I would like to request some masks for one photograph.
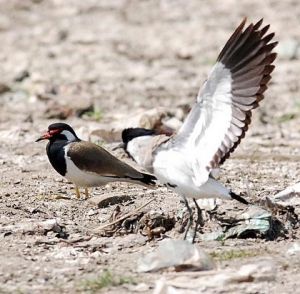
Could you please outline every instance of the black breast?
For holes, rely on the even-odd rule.
[[[46,148],[48,157],[51,164],[56,171],[63,176],[65,176],[66,172],[66,166],[64,147],[69,142],[57,140],[53,142],[49,141]]]

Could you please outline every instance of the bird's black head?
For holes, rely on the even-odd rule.
[[[139,137],[144,136],[150,136],[155,134],[155,131],[153,130],[141,128],[127,128],[122,131],[122,140],[125,146],[125,150],[127,145],[132,139]]]
[[[77,136],[75,132],[72,127],[67,124],[63,123],[55,123],[48,126],[48,131],[39,138],[36,141],[36,142],[47,139],[51,141],[60,140],[67,141],[71,142],[80,140]]]

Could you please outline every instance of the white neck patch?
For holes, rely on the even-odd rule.
[[[66,137],[68,141],[72,141],[76,140],[76,138],[71,132],[67,130],[64,130],[60,133],[65,136],[66,136]]]
[[[151,143],[153,136],[146,136],[148,135],[144,136],[137,137],[128,142],[127,147],[127,151],[139,165],[143,166],[143,165],[145,158],[149,153],[149,149],[151,149],[151,145],[148,144]]]

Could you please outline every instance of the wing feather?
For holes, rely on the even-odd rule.
[[[143,179],[143,174],[133,168],[124,162],[119,160],[107,151],[99,146],[95,144],[89,142],[83,141],[79,141],[81,142],[71,143],[67,154],[72,160],[75,165],[82,170],[96,174],[100,176],[107,177],[114,177],[122,179],[122,178],[139,179]]]
[[[272,51],[278,42],[269,43],[274,38],[274,33],[266,34],[271,26],[267,25],[259,29],[263,23],[262,19],[255,24],[251,24],[244,30],[246,19],[244,19],[229,39],[219,55],[217,61],[204,84],[200,90],[195,104],[177,135],[173,137],[172,143],[169,148],[180,148],[181,152],[186,152],[186,159],[193,171],[195,184],[201,185],[206,182],[212,169],[217,167],[225,161],[236,148],[245,134],[251,121],[251,112],[264,97],[263,95],[271,78],[271,74],[274,68],[272,64],[276,57]]]

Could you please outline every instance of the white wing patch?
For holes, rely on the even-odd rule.
[[[183,143],[178,145],[182,152],[186,154],[194,174],[193,179],[196,186],[200,186],[207,181],[210,173],[208,167],[210,162],[220,146],[230,125],[232,116],[231,97],[231,75],[229,70],[224,67],[222,63],[216,63],[211,72],[208,79],[203,86],[200,91],[197,98],[198,103],[194,106],[174,141],[174,148],[177,142]]]

